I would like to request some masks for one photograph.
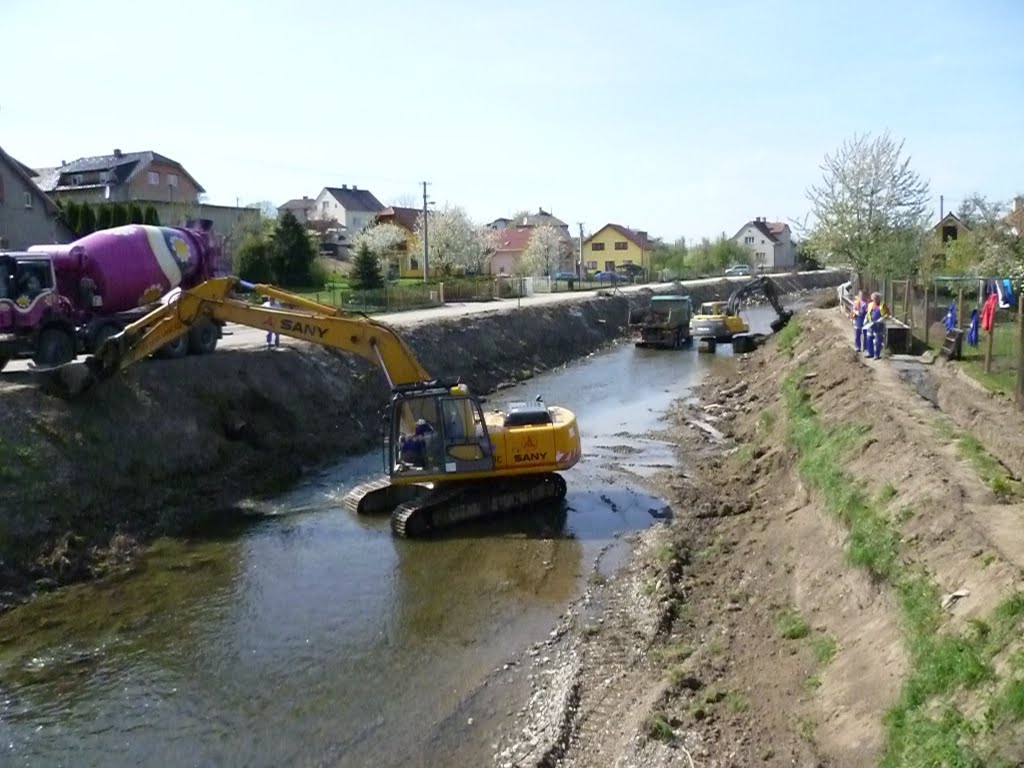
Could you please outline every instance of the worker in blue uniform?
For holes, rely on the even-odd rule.
[[[885,335],[885,325],[884,320],[889,314],[888,309],[878,293],[873,293],[866,317],[870,329],[871,345],[866,349],[868,358],[881,359]]]

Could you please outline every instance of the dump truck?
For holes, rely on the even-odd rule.
[[[106,340],[153,309],[172,291],[193,287],[215,276],[221,255],[212,233],[212,223],[203,219],[181,227],[127,225],[93,232],[69,244],[35,245],[23,252],[0,252],[0,370],[10,359],[28,357],[38,366],[53,366],[72,360],[76,355],[92,353]],[[159,353],[168,357],[214,352],[224,324],[210,322],[191,327],[188,335],[176,339]]]
[[[639,310],[630,310],[628,318],[628,324],[636,347],[658,347],[678,349],[691,341],[690,324],[692,312],[692,302],[688,295],[664,294],[652,296],[648,308]]]

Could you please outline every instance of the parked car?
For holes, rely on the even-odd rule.
[[[753,275],[753,270],[749,265],[745,264],[734,264],[725,270],[724,273],[727,276],[736,276]]]
[[[554,274],[552,279],[556,281],[577,281],[578,279],[576,274],[572,272],[568,272],[561,271]]]
[[[601,271],[594,274],[594,281],[605,282],[616,282],[623,281],[627,278],[612,271]]]

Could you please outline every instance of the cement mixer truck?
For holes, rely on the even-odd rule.
[[[94,352],[102,342],[153,309],[175,289],[189,289],[216,275],[220,254],[211,231],[211,222],[203,220],[180,227],[129,225],[94,232],[66,245],[34,245],[24,252],[0,252],[0,370],[12,358],[31,357],[36,366],[47,367],[69,362],[77,355]],[[172,357],[213,352],[221,336],[222,324],[210,320],[191,328],[190,332],[160,350],[159,356]]]

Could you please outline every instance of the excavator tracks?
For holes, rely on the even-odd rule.
[[[430,484],[394,485],[385,477],[362,483],[350,491],[343,500],[343,506],[352,514],[362,515],[391,514],[391,527],[396,536],[414,538],[464,522],[518,509],[561,500],[566,496],[566,482],[557,472],[498,480],[493,479],[459,482],[437,486]]]
[[[482,519],[496,514],[562,500],[566,493],[566,481],[556,473],[545,474],[502,480],[471,481],[437,488],[420,497],[400,504],[391,515],[391,527],[395,535],[405,538],[416,538],[470,520]]]

